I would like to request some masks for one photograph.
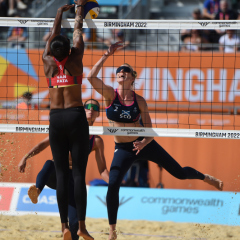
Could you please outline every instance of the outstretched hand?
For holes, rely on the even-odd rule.
[[[83,5],[83,6],[89,1],[87,0],[77,0],[73,2],[77,5]]]
[[[19,163],[18,165],[18,169],[20,173],[24,173],[25,171],[26,165],[26,161],[24,157]]]
[[[123,41],[118,41],[120,42],[117,42],[111,45],[107,51],[108,52],[104,55],[110,56],[113,55],[116,50],[124,48],[124,44]]]
[[[63,12],[70,10],[69,9],[75,6],[74,4],[68,5],[70,4],[66,4],[64,5],[57,10]]]

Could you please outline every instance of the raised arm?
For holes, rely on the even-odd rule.
[[[102,178],[105,182],[109,183],[109,173],[107,169],[106,164],[104,153],[104,143],[101,137],[97,136],[95,138],[95,156],[97,163],[99,172]]]
[[[24,173],[25,171],[27,159],[28,159],[38,154],[48,147],[50,144],[49,140],[49,136],[47,137],[42,141],[31,149],[21,160],[18,165],[18,168],[19,172]]]
[[[122,42],[118,42],[116,43],[111,45],[107,51],[101,58],[93,67],[91,71],[89,73],[87,77],[88,80],[96,91],[102,95],[106,100],[112,100],[114,97],[114,89],[110,86],[107,85],[99,78],[97,76],[99,72],[108,58],[109,56],[113,55],[116,50],[122,48],[123,48]]]
[[[76,48],[82,52],[82,56],[83,55],[84,49],[84,43],[82,35],[83,20],[84,14],[84,6],[87,2],[87,0],[76,0],[78,1],[74,1],[77,7],[77,12],[76,12],[74,28],[73,37],[73,47]]]
[[[49,38],[46,44],[45,49],[43,54],[43,58],[44,58],[48,55],[50,55],[50,44],[54,37],[55,37],[61,33],[61,24],[63,12],[67,11],[71,8],[74,7],[74,4],[70,5],[66,4],[64,6],[60,7],[57,11],[57,12],[53,26],[50,37]]]

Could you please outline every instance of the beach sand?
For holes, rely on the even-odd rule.
[[[240,240],[240,226],[227,226],[221,225],[199,224],[180,223],[168,222],[138,221],[120,220],[118,222],[118,239],[123,240],[131,239],[140,240],[158,240],[162,239],[166,240],[175,239],[182,239],[186,240],[195,239],[201,240],[208,239],[226,240],[224,239]],[[4,215],[0,215],[0,240],[58,240],[62,239],[62,235],[60,231],[60,221],[59,217],[45,216],[41,216],[37,215],[10,216]],[[88,230],[94,238],[96,240],[108,240],[108,223],[106,219],[90,219],[88,218],[86,222]]]

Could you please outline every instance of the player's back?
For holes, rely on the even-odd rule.
[[[70,55],[63,60],[59,61],[50,55],[43,55],[44,70],[48,83],[51,102],[50,107],[52,109],[67,108],[79,106],[82,106],[81,90],[82,74],[83,70],[82,59],[83,54],[78,49],[72,48]]]

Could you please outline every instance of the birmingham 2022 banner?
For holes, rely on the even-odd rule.
[[[106,84],[117,87],[117,82],[115,76],[116,67],[126,62],[130,64],[137,71],[138,75],[135,85],[135,88],[138,93],[144,96],[149,103],[161,102],[184,103],[211,103],[229,106],[240,102],[240,63],[239,54],[230,54],[206,52],[198,53],[164,52],[119,51],[114,56],[109,58],[100,72],[99,77],[103,79]],[[1,97],[12,99],[20,96],[24,91],[29,90],[35,93],[44,93],[47,89],[47,83],[44,75],[42,59],[42,50],[6,49],[0,49],[0,77]],[[91,97],[101,99],[101,97],[97,92],[92,90],[90,83],[85,79],[92,67],[100,58],[104,52],[97,50],[85,50],[83,61],[84,67],[83,78],[83,98],[87,99]]]
[[[191,53],[177,52],[118,51],[106,61],[98,76],[107,84],[115,88],[117,87],[117,80],[115,74],[117,67],[124,63],[129,63],[137,71],[138,75],[134,85],[135,91],[144,97],[147,101],[150,110],[180,111],[205,112],[222,112],[230,114],[237,110],[240,103],[240,61],[239,54],[212,52]],[[1,100],[13,101],[22,95],[25,91],[29,91],[33,92],[33,99],[37,99],[39,104],[49,99],[47,83],[44,73],[42,59],[42,54],[43,50],[7,49],[0,49],[0,82]],[[82,96],[84,100],[94,98],[103,101],[102,96],[92,89],[91,85],[86,78],[92,67],[101,57],[105,51],[97,50],[85,50],[83,61],[83,73]],[[227,121],[229,126],[231,121],[232,122],[237,120],[229,116]],[[227,124],[223,121],[222,125]]]

